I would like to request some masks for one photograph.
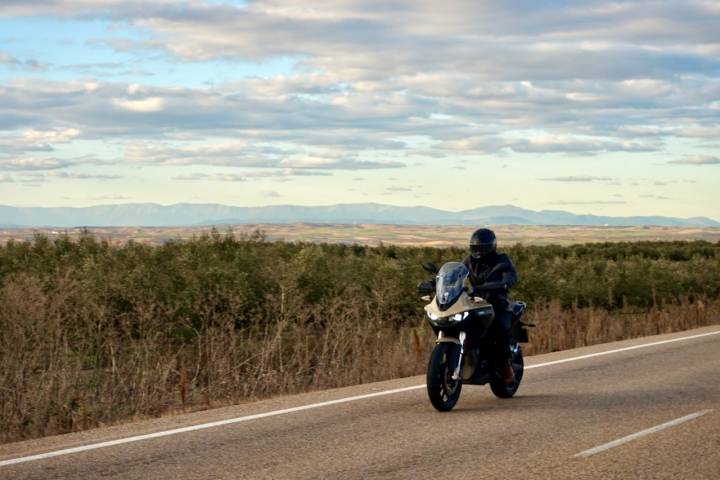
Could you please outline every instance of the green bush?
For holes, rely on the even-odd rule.
[[[238,237],[214,231],[186,242],[172,241],[160,246],[149,246],[131,241],[119,246],[85,235],[75,241],[63,236],[53,240],[39,234],[33,242],[10,242],[0,248],[0,285],[19,274],[34,276],[50,289],[61,279],[79,282],[86,297],[121,317],[134,309],[134,305],[151,300],[174,311],[172,321],[201,328],[208,309],[220,312],[242,304],[242,311],[255,315],[270,312],[282,291],[291,292],[304,304],[312,306],[352,293],[388,315],[388,321],[401,322],[418,312],[415,284],[429,275],[419,266],[423,260],[444,261],[463,259],[465,252],[457,248],[402,247],[382,245],[378,247],[359,245],[267,242],[260,233]],[[643,308],[700,296],[715,298],[720,292],[720,245],[702,241],[688,242],[652,242],[588,244],[569,246],[513,246],[507,249],[518,270],[520,280],[512,295],[526,301],[559,300],[563,306],[597,306],[611,309],[626,306]],[[242,315],[236,320],[239,327],[244,325]]]

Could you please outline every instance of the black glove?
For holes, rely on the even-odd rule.
[[[477,290],[485,291],[498,292],[498,291],[503,292],[507,292],[508,286],[506,282],[502,281],[498,281],[494,282],[487,282],[477,287]]]
[[[436,288],[435,285],[435,281],[433,280],[427,280],[429,281],[424,281],[419,283],[417,286],[418,292],[425,294],[427,294],[434,293]]]

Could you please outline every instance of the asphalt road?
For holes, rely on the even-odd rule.
[[[0,479],[61,479],[102,478],[144,479],[287,478],[405,478],[410,479],[437,478],[668,479],[720,479],[720,333],[720,326],[615,343],[527,358],[525,378],[515,399],[495,399],[488,387],[466,386],[456,410],[438,414],[427,401],[423,376],[294,396],[127,425],[0,446]],[[583,358],[576,357],[701,334],[710,335]],[[90,450],[71,453],[57,450],[89,446]],[[138,439],[132,437],[155,432],[162,436]],[[26,457],[56,451],[52,458]],[[97,442],[120,441],[97,449]],[[191,431],[170,431],[182,427],[199,428]],[[230,419],[232,423],[208,425]],[[375,394],[369,398],[347,398]],[[407,387],[403,392],[385,393]]]

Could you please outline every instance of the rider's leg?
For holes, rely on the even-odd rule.
[[[495,330],[496,347],[495,358],[498,364],[503,380],[507,383],[512,383],[514,380],[514,373],[510,361],[511,357],[510,344],[510,331],[512,319],[512,313],[502,309],[496,309],[496,317],[494,322]]]

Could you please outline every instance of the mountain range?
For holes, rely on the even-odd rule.
[[[240,207],[217,204],[200,204],[180,203],[166,206],[152,203],[132,203],[74,208],[70,207],[26,207],[0,206],[0,228],[22,227],[179,226],[276,223],[367,224],[432,225],[549,225],[608,226],[689,226],[720,227],[720,222],[706,217],[680,218],[657,216],[612,217],[553,210],[534,211],[510,205],[482,207],[455,212],[420,206],[404,207],[372,203],[358,204],[341,204],[329,206],[292,206]]]

